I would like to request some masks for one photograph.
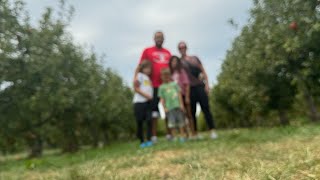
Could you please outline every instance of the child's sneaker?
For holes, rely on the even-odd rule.
[[[145,142],[144,142],[140,144],[140,148],[146,148],[147,147],[147,143]]]
[[[150,147],[154,144],[153,143],[152,141],[148,141],[145,143],[146,147]]]
[[[167,140],[170,141],[171,141],[173,137],[172,136],[171,134],[167,134],[166,137]]]
[[[198,134],[197,136],[197,140],[203,140],[204,138],[202,135]]]
[[[197,136],[195,135],[193,136],[191,136],[187,139],[192,141],[197,140]]]
[[[186,142],[186,139],[184,137],[180,137],[179,140],[180,143],[182,143]]]
[[[213,132],[211,132],[210,138],[213,139],[217,139],[218,137],[217,133]]]
[[[154,144],[157,143],[157,136],[153,136],[152,135],[151,140]]]
[[[177,142],[178,140],[178,138],[176,137],[172,137],[171,143],[172,142]]]

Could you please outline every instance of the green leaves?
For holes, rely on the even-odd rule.
[[[117,138],[124,135],[128,137],[132,135],[132,129],[133,125],[131,105],[132,93],[130,89],[124,85],[121,77],[111,70],[104,67],[98,63],[97,55],[93,52],[89,52],[75,43],[71,35],[66,31],[71,12],[66,14],[65,4],[62,0],[58,19],[55,19],[55,11],[49,7],[45,12],[39,22],[39,26],[32,27],[28,21],[21,21],[27,19],[22,2],[1,1],[0,6],[2,15],[0,22],[0,85],[9,83],[6,89],[0,90],[0,148],[5,151],[11,146],[22,148],[20,143],[14,143],[23,141],[32,149],[35,143],[44,141],[52,146],[60,147],[65,151],[75,151],[82,145],[95,145],[100,142],[108,142],[110,137]],[[11,144],[7,143],[5,137],[12,137]]]
[[[218,83],[213,91],[213,103],[217,121],[224,126],[245,126],[260,125],[270,123],[270,119],[262,121],[261,117],[273,114],[274,111],[278,111],[281,119],[286,116],[285,113],[292,110],[292,105],[297,101],[296,96],[302,93],[309,97],[313,97],[315,92],[320,90],[319,85],[315,80],[320,78],[318,71],[315,67],[319,67],[320,42],[318,29],[319,19],[318,13],[314,10],[318,0],[305,1],[301,0],[290,1],[263,0],[261,1],[254,1],[254,6],[251,11],[251,17],[247,25],[242,29],[242,33],[235,39],[232,47],[228,52],[220,74],[218,79]],[[273,119],[271,124],[277,124]]]

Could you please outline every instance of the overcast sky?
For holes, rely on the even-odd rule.
[[[249,17],[249,9],[252,4],[251,0],[153,0],[108,0],[104,1],[98,0],[69,0],[67,3],[73,5],[76,11],[71,25],[69,29],[78,43],[88,46],[93,46],[97,53],[106,55],[105,66],[110,67],[117,71],[124,79],[126,83],[131,83],[132,77],[136,66],[144,48],[153,45],[153,35],[155,31],[162,30],[165,35],[165,40],[164,47],[170,50],[173,54],[177,54],[177,43],[182,40],[186,41],[189,47],[189,54],[194,54],[200,57],[209,75],[209,81],[215,84],[216,78],[220,71],[220,67],[228,48],[230,48],[232,41],[240,31],[228,24],[228,20],[231,18],[241,26],[244,25]],[[46,6],[57,7],[59,1],[55,0],[26,0],[27,8],[30,13],[33,23],[37,23]]]

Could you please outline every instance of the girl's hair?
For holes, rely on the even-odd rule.
[[[147,60],[143,60],[141,64],[139,66],[139,72],[142,72],[144,70],[142,69],[148,68],[152,66],[151,62]]]
[[[172,74],[176,69],[179,73],[181,71],[183,67],[182,68],[182,63],[180,58],[176,56],[171,56],[170,60],[169,61],[169,67]],[[177,65],[174,69],[172,66],[172,63],[175,58],[177,61]]]

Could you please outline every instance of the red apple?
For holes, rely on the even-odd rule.
[[[297,22],[293,21],[289,26],[289,28],[296,31],[298,29],[298,25]]]

